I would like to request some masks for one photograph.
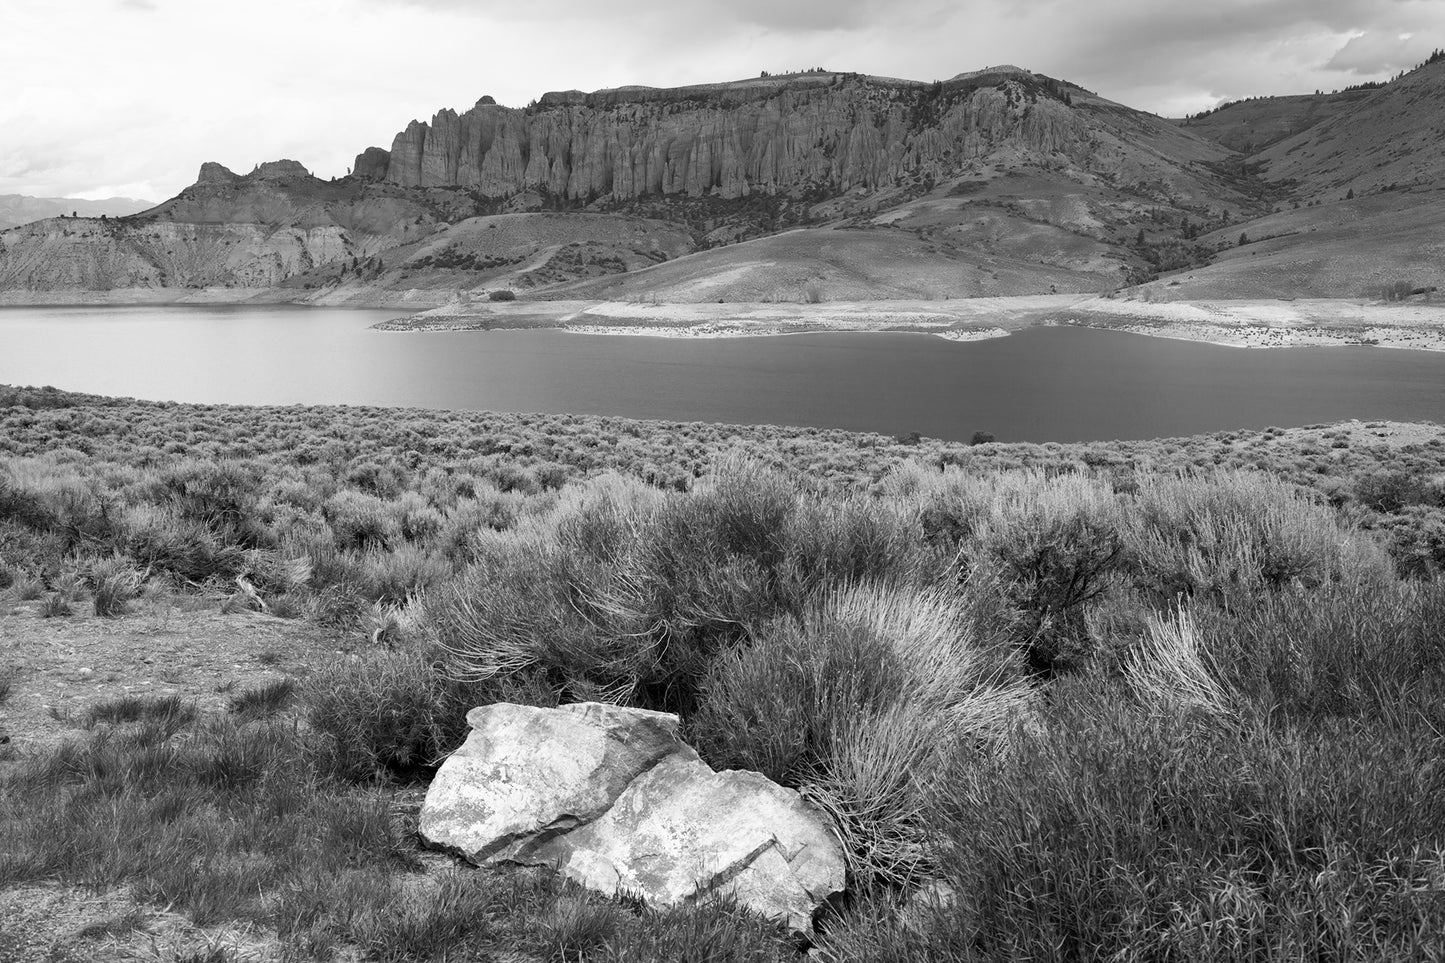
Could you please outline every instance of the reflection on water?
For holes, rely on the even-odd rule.
[[[814,334],[772,338],[700,340],[584,336],[555,331],[386,333],[368,327],[397,313],[310,307],[184,307],[0,308],[0,383],[45,385],[103,394],[211,403],[346,404],[609,414],[670,420],[807,425],[967,439],[975,430],[990,430],[1001,440],[1060,441],[1168,436],[1239,427],[1287,426],[1349,418],[1445,421],[1445,354],[1358,347],[1250,351],[1118,333],[1068,328],[1042,328],[983,342],[957,343],[922,335]]]

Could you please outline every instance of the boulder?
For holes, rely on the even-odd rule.
[[[713,895],[727,895],[764,916],[784,921],[795,931],[809,933],[814,910],[845,885],[845,867],[841,847],[829,824],[797,794],[754,772],[714,771],[677,737],[677,716],[595,703],[547,709],[508,704],[478,707],[467,714],[472,734],[442,766],[428,792],[420,817],[420,834],[431,844],[457,852],[478,865],[501,861],[550,866],[589,888],[608,894],[627,892],[655,905],[674,905]]]

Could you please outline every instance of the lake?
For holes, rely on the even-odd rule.
[[[252,404],[340,404],[599,414],[672,420],[835,427],[966,440],[976,430],[989,430],[1002,440],[1065,441],[1172,436],[1243,427],[1290,426],[1351,418],[1445,421],[1445,354],[1364,347],[1246,350],[1072,327],[1030,329],[1005,338],[963,344],[915,334],[811,334],[780,337],[702,340],[580,335],[557,331],[395,333],[368,329],[398,312],[292,307],[169,306],[165,307],[0,308],[0,382],[160,400]]]

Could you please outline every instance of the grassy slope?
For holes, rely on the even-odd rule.
[[[1440,225],[1445,218],[1445,187],[1377,194],[1289,209],[1201,236],[1199,243],[1220,250],[1209,265],[1172,273],[1146,286],[1154,297],[1170,300],[1277,297],[1378,298],[1383,288],[1402,280],[1414,287],[1445,286],[1445,246],[1441,243]],[[1248,236],[1248,244],[1238,245],[1241,234]]]
[[[1297,195],[1309,198],[1342,198],[1352,188],[1356,194],[1371,193],[1393,185],[1439,184],[1445,176],[1445,162],[1437,148],[1441,133],[1440,105],[1445,94],[1445,61],[1421,68],[1375,91],[1329,118],[1260,152],[1254,160],[1265,165],[1265,176],[1273,181],[1294,181]]]
[[[1182,121],[1181,126],[1198,135],[1216,142],[1233,151],[1247,155],[1262,151],[1274,144],[1348,110],[1370,95],[1370,91],[1353,91],[1337,94],[1265,96],[1238,102],[1211,112],[1205,116]]]

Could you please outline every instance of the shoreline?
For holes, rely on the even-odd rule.
[[[279,291],[232,288],[158,292],[147,288],[97,292],[0,292],[0,311],[13,308],[278,307],[412,311],[371,326],[374,330],[409,333],[553,329],[583,335],[702,339],[770,337],[815,333],[873,333],[924,334],[955,342],[990,340],[1030,328],[1068,325],[1244,349],[1303,347],[1374,347],[1445,352],[1445,304],[1372,302],[1353,299],[1246,299],[1186,301],[1150,301],[1090,294],[1044,295],[938,300],[857,301],[808,304],[797,302],[652,302],[536,301],[434,303],[435,292],[396,292],[392,297],[350,300],[321,295],[305,298],[283,297]]]
[[[781,336],[810,333],[914,333],[963,342],[1000,338],[1028,328],[1055,326],[1083,327],[1251,350],[1294,347],[1374,347],[1445,352],[1445,305],[1371,303],[1340,299],[1149,302],[1075,295],[923,302],[855,302],[835,304],[665,304],[549,302],[511,302],[500,305],[453,304],[373,325],[378,330],[405,332],[552,329],[587,335],[702,339]]]

